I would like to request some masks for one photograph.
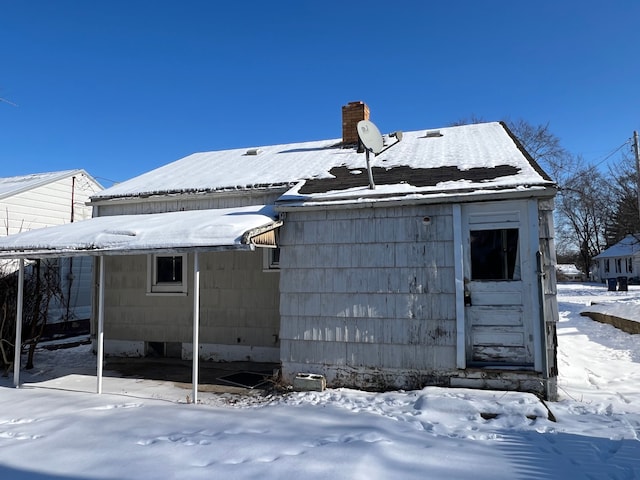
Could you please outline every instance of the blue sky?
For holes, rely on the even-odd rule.
[[[510,0],[394,1],[249,1],[241,2],[120,0],[98,1],[0,0],[0,97],[19,106],[0,101],[0,177],[83,167],[106,185],[132,177],[195,152],[341,137],[341,106],[353,100],[365,100],[380,131],[434,129],[473,116],[488,120],[523,119],[533,124],[547,123],[568,150],[598,163],[640,129],[640,72],[638,28],[640,3],[635,0],[605,2],[588,0],[522,2]]]

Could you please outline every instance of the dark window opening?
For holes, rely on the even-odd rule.
[[[271,265],[275,268],[279,267],[280,255],[280,248],[274,248],[272,252],[271,261]]]
[[[156,284],[167,283],[182,283],[182,263],[183,259],[182,256],[159,256],[155,258],[157,263],[156,278]]]
[[[494,230],[478,230],[470,232],[471,248],[471,280],[520,280],[519,253],[519,234],[518,229],[496,229]]]

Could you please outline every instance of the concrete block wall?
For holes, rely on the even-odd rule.
[[[227,360],[248,360],[246,352],[257,347],[275,349],[273,361],[277,361],[277,349],[279,345],[279,314],[278,273],[267,273],[262,270],[262,249],[251,252],[213,252],[200,254],[200,306],[200,341],[207,346],[207,357],[215,358],[215,345],[223,345],[220,356]],[[188,295],[148,295],[147,290],[148,255],[106,257],[105,320],[105,338],[109,340],[156,342],[179,342],[185,345],[192,343],[193,307],[193,254],[188,254]],[[235,353],[239,358],[232,358]]]

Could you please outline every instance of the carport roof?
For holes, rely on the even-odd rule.
[[[99,217],[68,224],[33,230],[0,238],[0,258],[36,258],[90,255],[119,255],[136,253],[173,252],[192,250],[206,251],[223,250],[250,250],[254,248],[251,238],[278,226],[277,215],[272,205],[258,205],[238,208],[185,211],[137,215],[123,215]]]

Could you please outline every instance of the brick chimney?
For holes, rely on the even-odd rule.
[[[369,107],[363,101],[356,101],[354,102],[350,102],[346,105],[342,107],[342,141],[344,145],[357,145],[359,141],[357,130],[357,123],[362,120],[368,120],[370,115]]]

